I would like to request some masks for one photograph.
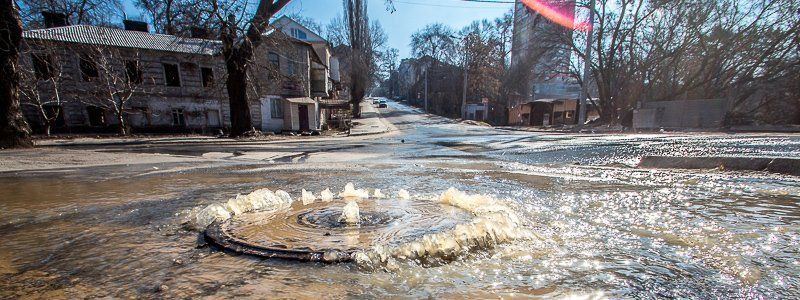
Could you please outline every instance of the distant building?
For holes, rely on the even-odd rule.
[[[471,103],[467,104],[465,108],[466,112],[466,119],[471,120],[482,121],[486,121],[489,116],[489,107],[488,103],[482,103]]]
[[[84,25],[64,26],[24,31],[23,36],[25,41],[20,61],[23,67],[35,70],[41,92],[48,98],[54,91],[48,88],[44,79],[59,75],[62,82],[58,90],[60,102],[48,104],[48,110],[59,113],[56,131],[70,132],[85,131],[99,131],[119,123],[116,117],[115,108],[109,100],[117,96],[107,93],[107,82],[112,78],[118,84],[134,86],[129,102],[123,107],[122,116],[134,132],[171,131],[203,131],[230,127],[230,108],[225,84],[226,72],[220,41],[149,33],[145,23],[126,21],[124,29]],[[265,33],[264,41],[255,51],[248,95],[253,125],[264,131],[296,131],[319,130],[324,123],[318,99],[336,97],[335,82],[339,74],[328,70],[337,63],[324,42],[314,39],[319,35],[304,31],[307,41],[284,33],[292,33],[295,22],[284,17],[278,27],[283,31],[271,30]],[[26,104],[24,111],[26,117],[33,126],[42,124],[41,112]],[[98,49],[113,50],[114,56],[97,57],[103,52]]]
[[[537,99],[568,98],[579,98],[580,87],[574,79],[569,77],[570,59],[570,47],[565,41],[571,38],[571,30],[562,27],[548,20],[536,11],[530,9],[519,0],[515,2],[511,60],[511,69],[516,71],[523,79],[524,85],[519,90],[521,94],[516,96],[508,106],[510,107]],[[545,0],[565,16],[573,17],[575,12],[575,0]]]

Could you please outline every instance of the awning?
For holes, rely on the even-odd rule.
[[[537,99],[531,102],[549,103],[563,102],[563,101],[567,99],[555,99],[552,98],[548,99]]]
[[[291,103],[300,104],[316,104],[316,101],[308,97],[300,97],[296,98],[286,98],[287,101]]]
[[[350,102],[346,100],[345,100],[324,99],[320,100],[320,106],[321,108],[342,109],[350,109]]]

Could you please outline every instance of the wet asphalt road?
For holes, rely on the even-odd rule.
[[[379,112],[398,130],[386,134],[357,137],[304,137],[281,141],[147,141],[128,144],[61,146],[66,149],[169,154],[193,158],[190,162],[121,165],[0,173],[0,237],[6,242],[0,250],[0,298],[77,298],[90,297],[195,298],[201,297],[296,298],[326,296],[333,298],[432,297],[440,298],[533,297],[736,298],[799,298],[800,179],[761,172],[724,172],[716,170],[639,170],[634,167],[642,155],[800,157],[800,135],[695,133],[580,135],[517,131],[465,125],[448,119],[424,115],[417,110],[392,102]],[[327,187],[338,191],[349,181],[358,187],[379,188],[388,194],[407,188],[416,199],[432,198],[449,187],[509,199],[538,240],[521,241],[486,251],[480,251],[439,267],[418,266],[412,262],[395,272],[363,271],[352,265],[320,265],[232,256],[201,245],[196,232],[186,229],[183,222],[197,209],[259,188],[282,189],[297,197],[302,189],[318,192]]]

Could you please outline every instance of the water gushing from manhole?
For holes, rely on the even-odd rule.
[[[355,260],[359,265],[392,269],[396,265],[396,260],[410,260],[424,262],[448,260],[471,251],[485,249],[528,235],[524,233],[514,212],[502,202],[483,195],[469,195],[451,188],[436,199],[412,198],[405,189],[398,192],[399,198],[378,198],[374,195],[385,196],[377,189],[372,198],[367,190],[357,189],[349,183],[339,195],[339,201],[316,201],[312,193],[302,190],[301,201],[295,202],[283,191],[258,190],[245,196],[239,195],[224,205],[212,204],[201,211],[196,218],[197,228],[208,226],[206,233],[213,242],[238,252],[270,257],[298,258],[306,260],[339,261]]]

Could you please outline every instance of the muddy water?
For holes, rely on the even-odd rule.
[[[624,165],[640,155],[673,149],[703,149],[703,142],[697,139],[657,138],[640,141],[597,140],[590,150],[575,140],[561,140],[558,148],[538,144],[530,134],[496,133],[489,141],[483,131],[456,131],[447,123],[408,133],[404,144],[392,138],[380,139],[360,151],[386,155],[325,164],[310,156],[307,163],[254,164],[154,173],[151,167],[115,167],[47,173],[6,174],[0,177],[0,239],[0,298],[32,297],[37,298],[120,297],[155,298],[197,297],[302,298],[323,295],[327,298],[439,297],[444,298],[532,297],[641,298],[756,298],[787,299],[800,298],[800,178],[758,173],[668,170],[638,170]],[[406,261],[393,270],[367,270],[355,264],[299,263],[231,255],[203,245],[196,232],[184,226],[192,211],[260,188],[283,189],[299,201],[302,189],[318,192],[326,188],[339,192],[348,181],[395,196],[400,189],[408,189],[412,200],[433,199],[451,186],[470,193],[490,194],[509,203],[533,237],[463,254],[453,261],[433,266]],[[351,241],[357,247],[373,243],[393,243],[392,235],[407,236],[417,228],[444,230],[466,219],[458,213],[451,216],[440,207],[404,206],[395,198],[391,204],[378,206],[378,210],[397,212],[397,224],[364,229],[364,235]],[[262,219],[238,233],[257,239],[284,239],[283,243],[308,242],[312,235],[284,220]],[[796,155],[798,139],[750,137],[724,145],[743,143],[751,154]],[[309,222],[316,224],[339,212],[346,202],[334,200],[329,207],[317,201],[308,208],[312,215],[301,209],[289,218],[318,218]],[[704,151],[717,154],[728,151],[718,138],[709,138]],[[606,155],[604,159],[580,159],[587,150]],[[451,149],[455,141],[476,143],[482,146]],[[363,212],[379,202],[359,202]],[[161,171],[185,165],[160,166]],[[323,244],[338,244],[321,236]]]
[[[395,198],[386,199],[363,199],[357,201],[361,214],[359,222],[345,223],[340,219],[346,205],[344,199],[333,203],[321,201],[306,205],[297,201],[287,212],[273,213],[252,213],[234,217],[230,226],[232,236],[260,245],[293,249],[304,248],[315,250],[329,250],[350,251],[369,248],[375,245],[394,246],[404,243],[428,233],[448,230],[458,224],[468,221],[470,216],[464,211],[429,201],[419,200],[403,200]]]

